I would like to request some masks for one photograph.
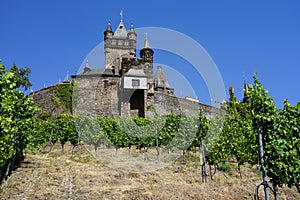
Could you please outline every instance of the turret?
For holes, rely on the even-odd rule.
[[[143,49],[140,50],[140,59],[143,65],[144,70],[146,74],[148,77],[149,88],[153,87],[149,85],[152,85],[153,83],[153,56],[154,52],[151,48],[146,34],[146,38],[145,40]]]
[[[142,58],[144,62],[153,63],[153,56],[154,52],[151,48],[147,37],[147,35],[145,40],[143,49],[141,49],[140,54],[140,58]]]
[[[104,40],[106,40],[108,38],[112,38],[114,34],[111,27],[110,21],[109,21],[106,29],[104,33]]]
[[[155,88],[154,89],[159,92],[162,93],[173,95],[174,95],[174,88],[172,88],[169,84],[163,71],[161,66],[158,66],[157,69],[157,71],[154,77],[154,84]]]
[[[136,40],[137,35],[134,29],[134,28],[133,24],[131,24],[129,33],[128,34],[128,38],[131,40]]]

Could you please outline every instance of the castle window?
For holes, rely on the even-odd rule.
[[[125,46],[128,46],[129,44],[129,42],[127,41],[125,41]]]
[[[123,41],[122,40],[118,40],[118,45],[123,45]]]
[[[163,89],[159,87],[160,88],[157,88],[158,93],[159,92],[162,92],[163,90]]]
[[[103,84],[103,88],[106,89],[108,88],[108,80],[104,80]]]
[[[138,79],[132,79],[132,86],[135,87],[140,86],[140,80]]]

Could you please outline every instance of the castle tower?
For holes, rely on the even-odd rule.
[[[170,95],[174,95],[174,88],[172,88],[169,84],[163,71],[161,66],[158,66],[157,69],[157,71],[154,78],[155,90],[161,93],[170,94]]]
[[[131,25],[130,30],[128,33],[122,19],[122,14],[121,16],[121,20],[115,32],[113,32],[109,21],[105,32],[104,33],[104,40],[105,62],[105,68],[109,68],[109,69],[113,68],[117,71],[121,68],[122,58],[122,57],[129,58],[135,58],[136,50],[136,33],[135,33],[133,25]]]
[[[154,89],[153,72],[153,58],[154,52],[151,48],[149,43],[147,35],[146,36],[143,49],[140,50],[140,59],[143,66],[144,71],[147,76],[148,80],[148,92],[153,93]]]

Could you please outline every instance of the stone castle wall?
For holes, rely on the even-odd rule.
[[[81,79],[77,77],[73,95],[73,108],[77,113],[90,116],[93,115],[100,115],[104,117],[112,117],[120,115],[119,110],[118,97],[116,85],[117,79],[110,77],[109,80],[110,85],[105,90],[103,86],[105,79],[97,77],[91,77],[87,79]],[[185,113],[193,116],[197,116],[200,108],[206,117],[211,118],[221,114],[222,110],[215,107],[198,102],[166,94],[156,92],[151,96],[149,96],[145,99],[148,112],[146,108],[146,117],[150,117],[153,116],[153,112],[149,111],[151,106],[152,107],[161,114],[169,114],[172,112],[175,114],[179,114],[183,111]],[[55,91],[54,86],[50,86],[29,94],[34,97],[34,103],[40,105],[43,110],[48,111],[53,111],[55,106],[52,98]]]
[[[155,92],[153,96],[149,97],[148,98],[147,102],[147,106],[153,106],[155,110],[162,114],[169,114],[172,112],[175,114],[179,114],[182,112],[192,116],[196,116],[199,114],[199,110],[201,109],[206,117],[209,118],[213,118],[218,115],[222,114],[222,110],[219,109],[215,107],[198,102],[187,99],[177,97],[172,95],[164,94],[157,92]],[[148,116],[151,116],[151,113],[148,112]]]
[[[30,93],[29,96],[33,97],[33,100],[35,105],[39,105],[43,110],[48,111],[52,111],[54,108],[54,102],[52,98],[54,94],[55,91],[54,88],[55,85],[51,85],[53,86],[46,87],[40,90]]]
[[[77,77],[74,82],[73,101],[73,112],[84,115],[91,116],[96,115],[100,115],[103,117],[111,117],[119,115],[118,106],[119,108],[118,101],[117,89],[118,81],[118,77],[105,77],[91,76],[87,78],[78,76]]]

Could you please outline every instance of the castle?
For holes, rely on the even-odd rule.
[[[199,102],[191,98],[181,98],[174,96],[174,89],[170,86],[161,66],[157,66],[157,70],[155,76],[153,73],[153,64],[154,52],[151,48],[147,36],[146,36],[143,48],[139,51],[139,57],[136,56],[136,43],[137,35],[132,24],[128,32],[122,20],[122,19],[114,32],[109,21],[104,34],[105,65],[103,69],[95,68],[90,67],[87,62],[82,71],[75,75],[71,75],[74,86],[72,98],[73,104],[71,112],[86,115],[99,115],[105,117],[114,117],[118,116],[123,117],[149,117],[153,116],[155,110],[162,114],[168,114],[172,112],[176,114],[183,112],[193,115],[197,115],[200,108],[206,116],[213,117],[221,113],[220,109]],[[53,87],[49,87],[32,93],[35,103],[39,103],[44,110],[51,110],[54,105],[52,97],[55,93]],[[67,76],[62,84],[69,83]]]

